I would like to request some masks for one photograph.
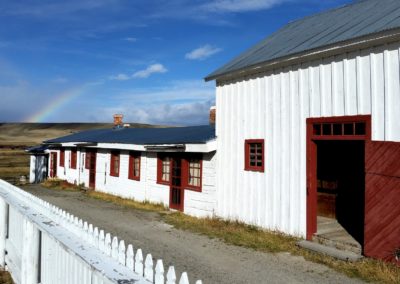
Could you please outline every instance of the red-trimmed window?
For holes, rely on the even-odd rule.
[[[255,171],[264,172],[264,157],[265,153],[264,148],[264,139],[247,139],[249,140],[245,140],[245,170],[250,171]]]
[[[85,154],[85,169],[89,169],[90,167],[91,152],[90,152],[87,150]]]
[[[65,165],[65,149],[60,149],[60,156],[59,165],[60,167],[64,167]]]
[[[120,155],[119,151],[113,151],[111,152],[110,165],[110,175],[112,176],[119,177],[120,165]]]
[[[192,157],[194,158],[188,158],[187,161],[187,182],[186,187],[187,187],[194,190],[201,191],[202,179],[202,161],[201,159],[197,157]]]
[[[70,164],[70,168],[72,169],[76,169],[77,165],[77,151],[76,149],[72,149],[71,151]]]
[[[140,181],[140,168],[141,156],[140,152],[130,152],[129,157],[129,169],[128,178],[131,179]]]
[[[165,184],[169,185],[170,181],[170,168],[171,160],[169,156],[161,155],[159,155],[157,161],[157,183],[161,184]]]

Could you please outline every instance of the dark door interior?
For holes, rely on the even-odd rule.
[[[335,141],[317,141],[317,207],[317,215],[336,219],[349,234],[353,236],[359,243],[363,244],[364,228],[365,181],[364,161],[365,145],[365,141],[353,141],[337,140]]]
[[[95,188],[96,172],[96,151],[90,151],[92,152],[88,152],[87,155],[91,155],[89,157],[89,187],[93,189]]]
[[[170,197],[170,208],[172,208],[178,210],[183,211],[184,191],[182,187],[182,163],[181,158],[172,158],[171,163],[171,176]]]

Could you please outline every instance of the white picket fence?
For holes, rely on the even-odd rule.
[[[177,283],[177,279],[174,266],[170,266],[166,274],[164,268],[163,261],[158,259],[155,266],[151,254],[147,254],[145,258],[140,248],[135,251],[131,244],[126,246],[125,242],[71,214],[20,189],[0,179],[0,266],[9,270],[16,283],[27,284],[39,283],[43,284],[64,283],[94,284],[111,283],[127,284],[132,283],[140,283],[173,284]],[[184,271],[179,279],[179,284],[189,284],[188,274]],[[195,284],[202,284],[199,279]]]

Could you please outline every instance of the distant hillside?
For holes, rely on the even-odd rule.
[[[109,128],[113,127],[113,123],[0,123],[0,146],[28,146],[38,144],[45,140],[62,136],[72,133],[90,129]],[[132,128],[140,128],[163,127],[154,125],[144,124],[130,123]]]

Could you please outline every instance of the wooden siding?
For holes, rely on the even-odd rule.
[[[306,118],[313,117],[359,115],[372,115],[372,140],[400,141],[400,119],[396,118],[400,105],[399,52],[400,42],[392,44],[353,52],[280,69],[273,70],[249,77],[217,82],[216,98],[217,110],[217,185],[217,215],[301,236],[306,236]],[[249,172],[244,171],[244,158],[243,147],[245,139],[258,139],[265,138],[265,173]]]
[[[399,204],[400,196],[400,143],[388,142],[366,142],[366,182],[365,205],[365,224],[364,247],[364,255],[387,260],[394,261],[394,250],[400,248],[400,208]]]

